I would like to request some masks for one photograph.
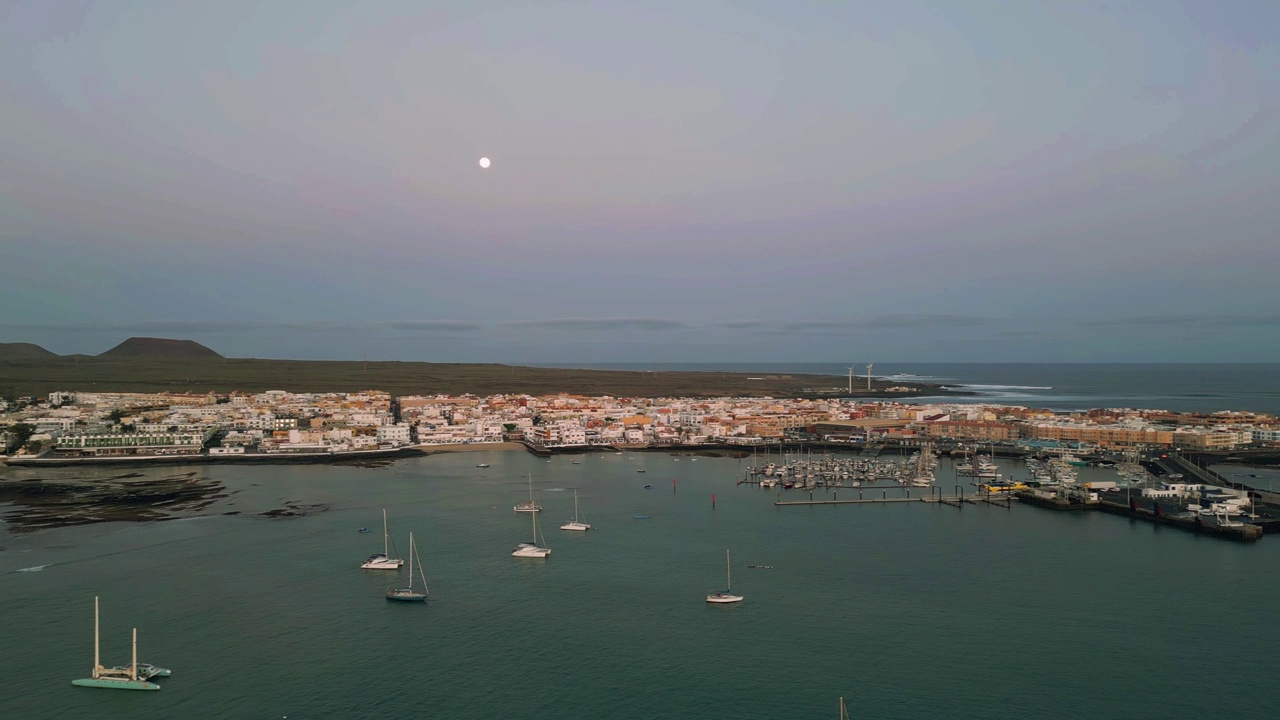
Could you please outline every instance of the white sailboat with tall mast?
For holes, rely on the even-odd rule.
[[[577,492],[575,488],[574,495],[574,516],[571,521],[561,526],[560,529],[574,531],[586,531],[590,529],[591,525],[580,521],[581,514]]]
[[[409,535],[410,550],[409,555],[409,581],[406,588],[390,588],[386,594],[387,600],[405,602],[425,602],[428,595],[425,576],[420,563],[420,554],[417,553],[412,531]],[[416,563],[419,575],[422,579],[422,592],[414,591],[414,569]]]
[[[137,660],[137,629],[132,629],[132,658],[131,665],[107,668],[100,664],[99,598],[95,595],[94,630],[94,664],[90,678],[72,680],[73,685],[83,687],[135,690],[160,690],[160,685],[148,681],[152,676],[168,677],[171,671],[146,664],[139,664]]]
[[[389,554],[389,536],[386,511],[383,508],[384,539],[384,552],[380,554],[372,554],[359,566],[363,569],[398,570],[403,564],[403,559],[391,558]]]
[[[731,587],[731,575],[730,554],[728,549],[726,549],[726,589],[723,591],[717,591],[710,593],[705,597],[708,603],[724,604],[729,603],[735,603],[743,601],[744,597],[739,595],[732,594]]]
[[[533,535],[532,542],[526,543],[520,543],[511,554],[513,557],[528,558],[545,558],[549,556],[552,551],[548,548],[539,544],[539,535],[536,512],[531,513]],[[543,541],[545,546],[545,537]]]
[[[529,473],[529,500],[518,504],[514,506],[514,511],[519,512],[536,513],[542,510],[541,506],[537,505],[534,499],[531,476]]]

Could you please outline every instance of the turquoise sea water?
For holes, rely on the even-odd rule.
[[[224,484],[231,494],[197,518],[155,523],[112,523],[0,536],[0,663],[8,688],[0,699],[0,718],[834,718],[842,695],[856,718],[1038,718],[1275,717],[1280,638],[1274,610],[1280,594],[1280,541],[1241,545],[1099,514],[1068,515],[1027,507],[892,505],[775,508],[775,492],[735,484],[743,466],[736,460],[630,453],[540,459],[519,451],[454,454],[408,459],[384,467],[318,466],[201,467],[199,473]],[[104,661],[126,662],[129,627],[138,626],[142,659],[175,670],[157,694],[72,688],[92,665],[92,597],[102,596]],[[358,570],[359,561],[380,547],[380,510],[386,507],[401,551],[411,529],[423,555],[432,597],[426,606],[387,603],[382,595],[395,573]],[[529,517],[511,511],[524,496],[531,472],[552,557],[544,561],[511,558],[511,547],[529,537]],[[707,606],[702,597],[724,583],[724,549],[733,551],[733,588],[747,598],[740,606]],[[256,516],[290,501],[329,504],[327,512],[282,520]],[[571,516],[573,487],[592,530],[584,534],[557,530]],[[18,480],[33,472],[9,468],[0,477]]]

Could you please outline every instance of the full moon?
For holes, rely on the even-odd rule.
[[[479,166],[485,169],[489,168],[491,164],[490,159],[486,157],[482,157],[479,161]]]

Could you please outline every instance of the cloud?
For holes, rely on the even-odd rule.
[[[971,327],[989,324],[993,321],[983,317],[949,314],[892,314],[839,319],[780,320],[774,321],[750,320],[737,320],[720,323],[719,327],[750,330],[757,334],[781,335],[823,333],[850,333],[865,330],[899,330],[938,327]]]
[[[507,325],[517,327],[554,328],[588,330],[610,330],[635,329],[648,331],[678,329],[685,327],[685,323],[675,320],[660,318],[562,318],[557,319],[518,321],[507,323]]]
[[[468,321],[438,320],[418,320],[416,321],[402,321],[385,323],[386,327],[397,330],[424,331],[428,332],[441,331],[473,331],[483,329],[482,325]]]
[[[1253,315],[1231,314],[1195,315],[1162,314],[1090,321],[1084,323],[1085,327],[1130,329],[1144,327],[1193,327],[1202,329],[1227,328],[1267,328],[1280,326],[1280,315]]]

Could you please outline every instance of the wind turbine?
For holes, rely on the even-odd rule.
[[[867,390],[871,390],[872,377],[871,375],[873,364],[869,363],[868,362],[867,366]]]
[[[847,368],[848,370],[848,393],[852,395],[852,384],[854,371],[855,367],[851,366]]]

